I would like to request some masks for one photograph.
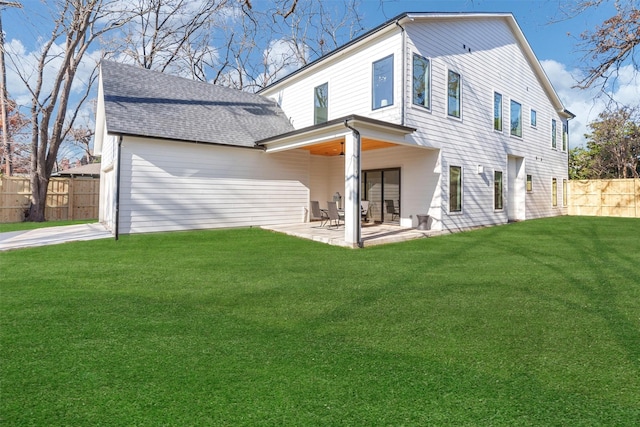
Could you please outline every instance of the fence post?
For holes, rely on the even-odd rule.
[[[73,220],[74,218],[74,204],[75,206],[74,200],[75,196],[74,195],[74,180],[73,178],[69,178],[67,179],[68,185],[68,210],[67,219],[69,220]]]

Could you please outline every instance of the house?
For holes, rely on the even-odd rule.
[[[354,247],[360,245],[360,200],[369,200],[371,220],[416,228],[419,217],[429,216],[432,229],[447,231],[566,214],[568,122],[574,116],[565,109],[511,13],[404,13],[253,94],[246,93],[109,62],[102,63],[96,126],[95,151],[102,154],[102,178],[100,218],[115,234],[222,227],[254,226],[308,221],[309,202],[336,200],[345,208],[345,241]]]
[[[100,163],[89,163],[91,164],[82,165],[67,169],[56,172],[51,175],[53,177],[68,177],[72,178],[76,177],[80,177],[99,178],[101,173],[101,167]]]

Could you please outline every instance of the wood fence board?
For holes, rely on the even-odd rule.
[[[640,217],[640,179],[614,179],[610,180],[593,180],[569,181],[569,204],[568,214],[573,215],[606,216],[633,217]]]
[[[99,204],[99,178],[52,178],[49,183],[47,199],[47,205],[45,209],[45,218],[51,221],[77,219],[97,219]],[[24,220],[25,210],[29,207],[31,194],[29,178],[21,177],[1,177],[0,182],[0,222],[19,222]]]

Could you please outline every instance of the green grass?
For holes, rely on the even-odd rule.
[[[34,222],[24,222],[4,223],[0,223],[0,233],[5,232],[28,230],[49,227],[62,226],[80,224],[93,223],[97,222],[97,219],[91,219],[87,220],[78,220],[56,221]]]
[[[0,422],[4,425],[232,425],[352,426],[357,425],[502,426],[640,426],[640,219],[563,217],[526,222],[398,244],[353,250],[330,246],[255,229],[122,236],[120,241],[100,240],[0,253]]]

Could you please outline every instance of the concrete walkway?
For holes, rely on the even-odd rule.
[[[0,233],[0,251],[23,248],[57,244],[75,241],[81,241],[110,238],[114,236],[101,224],[97,223],[91,224],[84,224],[54,227],[47,227],[31,230]]]

